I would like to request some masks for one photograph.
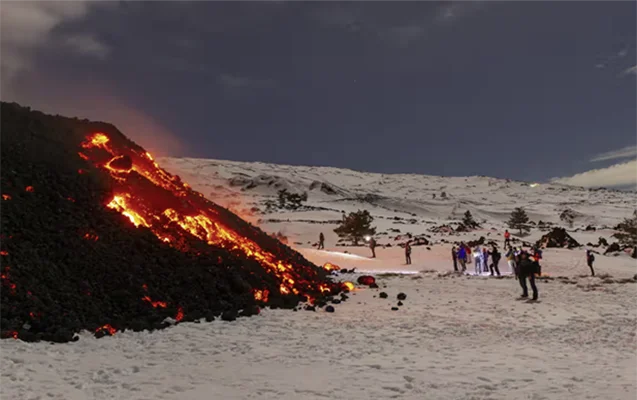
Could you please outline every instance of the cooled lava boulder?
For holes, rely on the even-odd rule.
[[[536,244],[538,247],[549,248],[567,248],[569,249],[581,246],[580,244],[566,232],[566,229],[558,227],[555,227],[548,233],[544,235],[538,240]]]

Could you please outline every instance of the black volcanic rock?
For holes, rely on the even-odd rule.
[[[225,227],[293,266],[292,272],[304,281],[329,285],[332,296],[340,293],[340,285],[331,281],[326,271],[313,265],[292,249],[183,185],[178,177],[166,174],[174,185],[180,185],[182,198],[148,179],[136,170],[141,159],[149,163],[145,150],[131,141],[110,124],[48,115],[13,104],[1,103],[0,116],[1,142],[1,169],[0,257],[1,265],[0,316],[2,323],[2,337],[17,337],[26,341],[46,340],[56,342],[74,341],[78,331],[87,330],[101,336],[127,329],[137,331],[162,329],[172,324],[163,320],[184,321],[203,318],[211,320],[226,310],[244,310],[243,317],[260,305],[293,309],[303,297],[279,292],[281,281],[259,262],[241,252],[209,244],[184,230],[160,212],[158,216],[167,232],[176,232],[169,245],[143,225],[136,227],[120,212],[105,206],[117,195],[134,189],[137,194],[166,202],[166,209],[177,208],[185,215],[193,215],[200,206],[212,210]],[[103,132],[113,144],[127,152],[120,159],[96,147],[88,162],[82,143],[97,132]],[[316,290],[300,293],[320,301],[322,295],[316,284]],[[269,293],[255,300],[255,291]],[[104,166],[110,162],[111,172]]]
[[[538,240],[536,244],[538,247],[553,248],[567,248],[571,249],[580,246],[580,244],[568,234],[564,228],[555,227],[548,233],[544,235]]]

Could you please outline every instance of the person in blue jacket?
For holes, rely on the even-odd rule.
[[[458,249],[457,254],[457,258],[462,268],[461,272],[465,272],[466,270],[466,257],[467,259],[466,248],[464,244],[465,243],[461,243]]]

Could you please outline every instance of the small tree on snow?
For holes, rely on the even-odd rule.
[[[521,236],[523,232],[529,232],[530,229],[527,224],[529,222],[529,218],[524,209],[519,207],[513,210],[510,218],[508,222],[509,228],[514,229],[518,229]]]
[[[616,233],[614,236],[618,238],[620,245],[633,248],[637,247],[637,210],[635,210],[633,214],[632,218],[627,218],[621,223],[616,227],[620,232]]]
[[[475,228],[479,227],[479,224],[474,220],[472,215],[469,210],[467,210],[464,215],[462,222],[464,226],[471,228],[475,229]]]
[[[351,240],[356,245],[365,236],[375,234],[377,228],[370,226],[374,219],[367,210],[359,211],[351,213],[343,218],[341,225],[333,230],[339,237]]]
[[[562,212],[559,217],[561,221],[565,223],[571,228],[573,227],[573,223],[575,218],[575,214],[573,210],[567,208],[563,211]]]

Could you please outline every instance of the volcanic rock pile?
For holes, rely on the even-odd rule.
[[[555,227],[548,233],[542,236],[538,241],[536,245],[539,247],[550,248],[567,248],[569,249],[581,246],[577,241],[568,234],[564,228]]]
[[[1,335],[29,341],[43,340],[61,342],[76,340],[75,333],[87,329],[98,336],[111,335],[126,328],[137,331],[160,329],[178,321],[211,320],[222,315],[225,320],[257,314],[262,306],[293,308],[300,302],[338,293],[341,285],[330,281],[327,271],[310,263],[298,253],[221,207],[209,201],[155,164],[151,156],[109,124],[47,115],[13,104],[1,103],[1,215],[0,258],[2,271],[0,313]]]

